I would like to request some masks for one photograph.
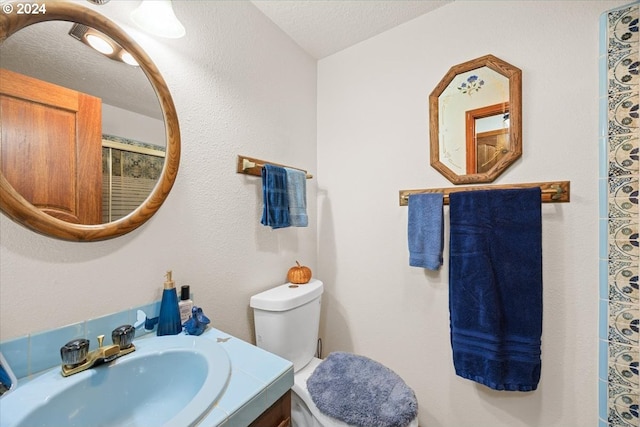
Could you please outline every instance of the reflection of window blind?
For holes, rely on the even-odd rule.
[[[111,191],[103,191],[103,221],[108,222],[120,219],[136,209],[149,195],[153,189],[157,181],[154,179],[112,176],[110,181],[108,175],[103,175],[103,188],[106,190],[110,187]]]

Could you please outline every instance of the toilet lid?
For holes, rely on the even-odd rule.
[[[417,416],[417,402],[414,392],[400,377],[387,367],[369,358],[344,352],[334,352],[318,365],[307,381],[307,389],[316,407],[323,413],[346,423],[361,426],[384,427],[409,425]]]

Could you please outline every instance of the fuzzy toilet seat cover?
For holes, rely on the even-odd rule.
[[[314,403],[322,413],[352,425],[367,427],[406,427],[416,418],[418,409],[417,400],[413,391],[400,377],[387,367],[366,357],[344,352],[333,352],[319,364],[307,381],[307,388]]]

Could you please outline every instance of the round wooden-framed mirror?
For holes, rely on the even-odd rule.
[[[431,165],[454,184],[483,183],[492,182],[522,155],[521,70],[514,66],[492,55],[486,55],[454,66],[453,65],[429,96],[430,126],[430,159]]]
[[[72,241],[95,241],[108,239],[123,235],[139,227],[155,214],[168,195],[176,178],[180,157],[180,133],[176,110],[169,90],[161,74],[144,50],[117,25],[105,17],[90,9],[70,2],[47,2],[46,13],[30,14],[4,13],[0,15],[0,44],[22,29],[31,25],[48,21],[65,21],[86,26],[105,34],[132,56],[146,76],[154,90],[160,105],[166,137],[166,147],[164,163],[157,183],[143,203],[123,218],[110,222],[98,224],[91,223],[85,224],[68,221],[52,216],[30,202],[17,191],[4,174],[0,172],[0,210],[13,220],[36,232],[52,237]],[[0,148],[8,142],[0,140]]]

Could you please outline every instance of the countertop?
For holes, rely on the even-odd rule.
[[[227,353],[232,366],[228,383],[223,393],[197,427],[246,427],[274,403],[293,386],[294,381],[293,366],[291,362],[214,328],[210,327],[197,339],[211,340],[218,343]],[[15,360],[22,363],[16,363],[20,368],[29,364],[20,357],[30,353],[25,345],[33,344],[27,336],[2,345],[0,349],[8,350]],[[26,384],[52,369],[59,370],[59,361],[54,361],[55,366],[31,375],[18,378],[18,388]],[[69,337],[61,338],[58,330],[46,336],[46,342],[62,342]],[[155,336],[155,333],[147,333],[134,340],[134,342]],[[71,328],[71,332],[66,331],[67,335],[74,332],[76,328]],[[37,352],[46,355],[57,352]]]
[[[245,427],[265,411],[293,386],[294,381],[293,366],[291,362],[214,328],[209,328],[199,337],[219,342],[229,356],[231,363],[231,373],[229,382],[223,394],[213,408],[198,426],[207,427],[219,426],[224,427]]]

